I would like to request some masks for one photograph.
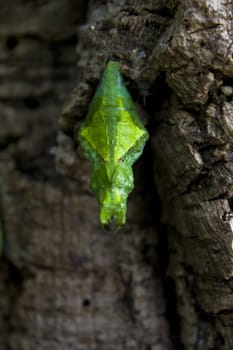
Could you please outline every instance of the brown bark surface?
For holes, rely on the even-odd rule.
[[[232,2],[206,0],[174,1],[96,1],[90,3],[56,0],[31,2],[14,1],[14,5],[4,2],[0,12],[0,119],[0,205],[4,234],[4,258],[1,263],[0,276],[0,350],[37,349],[118,350],[169,350],[173,348],[193,350],[233,350],[232,327],[233,323],[232,208],[233,187],[232,183],[233,87]],[[91,97],[108,57],[119,60],[122,72],[135,101],[139,105],[151,136],[143,157],[135,167],[136,179],[134,192],[129,198],[127,224],[117,236],[107,235],[98,224],[98,210],[96,201],[89,189],[90,166],[81,154],[75,139],[76,131],[86,114]],[[66,103],[59,121],[60,130],[56,147],[57,123],[65,99]],[[162,216],[155,189],[154,182],[162,205]],[[163,275],[168,259],[167,280]],[[55,154],[57,167],[62,175],[55,170]],[[67,96],[74,86],[73,94]]]
[[[167,225],[170,248],[170,265],[169,272],[176,282],[177,300],[177,309],[181,319],[181,341],[187,349],[233,349],[232,325],[233,317],[233,299],[232,286],[233,269],[232,260],[233,256],[232,245],[232,179],[232,127],[233,113],[232,90],[233,75],[232,44],[232,3],[220,1],[191,1],[183,4],[178,8],[169,31],[162,36],[151,57],[151,66],[156,72],[165,71],[167,83],[171,89],[159,111],[155,111],[159,123],[152,141],[155,158],[155,177],[163,208],[163,223]]]
[[[0,104],[1,118],[0,139],[1,151],[0,160],[1,216],[4,232],[4,258],[1,262],[0,277],[0,350],[50,349],[100,350],[139,349],[171,349],[162,285],[160,266],[156,252],[158,237],[154,218],[150,211],[151,189],[146,180],[154,184],[149,174],[141,181],[145,160],[137,165],[137,188],[129,204],[128,224],[117,236],[106,234],[98,224],[98,211],[96,200],[89,190],[89,165],[73,148],[64,135],[59,135],[59,143],[63,142],[63,151],[57,150],[57,163],[66,176],[60,175],[55,168],[56,139],[58,130],[58,119],[64,102],[74,86],[82,80],[88,67],[88,59],[83,62],[87,69],[77,68],[76,43],[82,36],[81,31],[77,37],[78,26],[84,21],[88,11],[93,12],[84,2],[62,1],[43,1],[33,2],[16,1],[2,6],[0,14],[0,55],[1,63]],[[82,109],[87,110],[88,100],[80,96],[80,104],[76,111],[77,117]],[[101,12],[101,4],[95,4],[95,8]],[[89,49],[83,47],[82,51],[83,57]],[[60,161],[63,155],[66,163]]]

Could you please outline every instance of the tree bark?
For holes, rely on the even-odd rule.
[[[0,103],[1,119],[0,142],[0,206],[4,237],[4,252],[0,272],[0,349],[39,349],[112,350],[233,349],[232,332],[233,315],[232,278],[232,128],[233,108],[232,3],[211,0],[169,1],[144,1],[140,0],[81,2],[54,0],[33,2],[14,1],[14,6],[4,2],[0,14],[0,52],[1,64]],[[127,223],[117,235],[109,235],[99,226],[97,202],[89,189],[90,164],[82,156],[76,137],[78,127],[85,116],[94,90],[108,58],[118,60],[127,85],[142,114],[151,136],[142,158],[135,166],[135,189],[129,200]],[[56,144],[58,117],[66,99],[59,123],[60,129]]]

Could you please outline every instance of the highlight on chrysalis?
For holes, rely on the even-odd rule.
[[[117,62],[110,60],[106,65],[99,85],[90,104],[87,116],[79,131],[78,138],[83,152],[86,158],[90,160],[92,165],[91,184],[91,189],[96,195],[99,206],[99,219],[101,224],[110,231],[115,231],[126,223],[127,200],[129,193],[133,190],[134,184],[132,166],[142,153],[145,144],[148,138],[148,133],[140,119],[135,109],[133,101],[123,81]]]

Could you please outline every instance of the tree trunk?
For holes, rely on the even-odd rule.
[[[29,349],[128,350],[214,349],[233,350],[232,324],[233,320],[232,251],[233,169],[232,164],[233,106],[232,3],[212,0],[169,1],[145,1],[141,0],[78,2],[61,0],[25,2],[19,0],[12,3],[3,2],[0,12],[0,50],[1,64],[0,103],[1,119],[0,142],[0,213],[4,236],[4,250],[0,272],[0,349],[23,350]],[[87,114],[88,106],[105,64],[110,57],[119,61],[122,74],[150,133],[150,140],[142,157],[135,166],[135,190],[129,197],[127,223],[116,236],[108,234],[98,225],[98,208],[95,198],[89,189],[90,165],[82,156],[76,135],[81,122]],[[66,101],[61,118],[62,104]]]

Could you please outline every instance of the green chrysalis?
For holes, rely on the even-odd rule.
[[[132,166],[141,154],[148,137],[148,133],[139,118],[136,111],[131,97],[123,82],[117,62],[109,61],[106,66],[100,83],[90,104],[88,114],[84,122],[79,131],[78,137],[83,153],[92,163],[91,188],[96,195],[98,200],[100,212],[99,216],[101,224],[108,228],[113,225],[118,227],[126,223],[126,208],[127,198],[134,186]]]

